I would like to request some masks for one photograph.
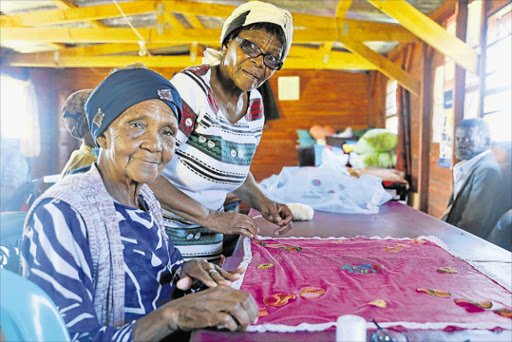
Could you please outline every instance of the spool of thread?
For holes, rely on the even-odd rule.
[[[366,342],[366,323],[365,319],[359,316],[355,315],[344,315],[337,318],[336,329],[336,342]]]

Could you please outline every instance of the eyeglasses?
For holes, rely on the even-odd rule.
[[[283,62],[277,57],[271,54],[264,54],[258,46],[254,43],[250,41],[243,38],[237,36],[235,39],[243,52],[247,55],[253,58],[256,58],[263,54],[263,63],[269,68],[273,70],[280,70],[283,64]]]

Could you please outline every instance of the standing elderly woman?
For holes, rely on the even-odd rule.
[[[291,227],[292,214],[287,206],[273,201],[266,197],[258,187],[250,170],[250,165],[261,136],[264,124],[262,98],[256,89],[281,68],[291,46],[293,31],[292,17],[290,13],[267,3],[252,1],[237,7],[224,24],[220,39],[221,51],[207,50],[207,64],[188,68],[175,75],[171,81],[181,94],[183,103],[183,116],[180,121],[177,139],[176,156],[164,170],[163,175],[151,186],[164,209],[164,218],[167,231],[185,258],[204,257],[211,261],[219,261],[222,249],[223,234],[238,234],[254,238],[259,230],[251,217],[232,212],[222,213],[222,207],[227,193],[233,192],[243,201],[259,211],[265,219],[278,225],[274,235],[285,234]],[[177,187],[182,193],[175,191]]]
[[[244,329],[257,318],[257,307],[250,295],[227,287],[231,280],[237,279],[243,270],[227,272],[203,260],[185,261],[164,232],[160,204],[146,184],[155,180],[172,157],[181,113],[181,99],[174,87],[161,75],[146,69],[118,70],[104,80],[91,95],[86,105],[86,111],[92,136],[100,148],[98,162],[86,173],[67,176],[50,189],[37,201],[29,212],[21,248],[23,274],[41,287],[54,300],[62,315],[73,340],[129,341],[148,340],[159,340],[177,331],[212,326],[226,327],[231,330]],[[171,296],[176,287],[184,290],[190,288],[194,281],[199,281],[212,288],[171,301]]]

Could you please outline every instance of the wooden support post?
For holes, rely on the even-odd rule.
[[[455,73],[454,98],[453,104],[454,106],[454,111],[453,138],[455,135],[455,129],[458,123],[464,119],[465,86],[466,74],[465,69],[456,64]],[[468,0],[458,0],[456,7],[456,36],[463,41],[465,41],[467,28],[468,8]],[[454,163],[455,159],[452,153],[452,164]],[[454,148],[454,144],[452,144],[452,151]]]
[[[423,69],[423,83],[422,92],[420,97],[421,111],[419,132],[420,136],[419,143],[419,167],[418,180],[419,210],[424,212],[428,212],[428,205],[430,170],[430,146],[432,121],[433,99],[433,74],[432,65],[433,61],[432,54],[430,52],[431,48],[427,44],[423,43],[422,46],[422,53],[424,62]]]

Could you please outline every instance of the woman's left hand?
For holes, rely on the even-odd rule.
[[[289,231],[293,227],[292,222],[293,216],[291,211],[287,205],[268,200],[261,206],[259,211],[264,218],[269,221],[279,226],[274,232],[274,236],[282,235]]]
[[[219,285],[224,285],[229,286],[231,282],[239,279],[241,274],[245,273],[246,267],[240,268],[234,271],[229,271],[223,270],[220,266],[210,263],[203,259],[195,259],[184,262],[181,271],[180,279],[177,283],[177,288],[181,290],[188,290],[196,281],[200,281],[208,287],[216,287]]]

